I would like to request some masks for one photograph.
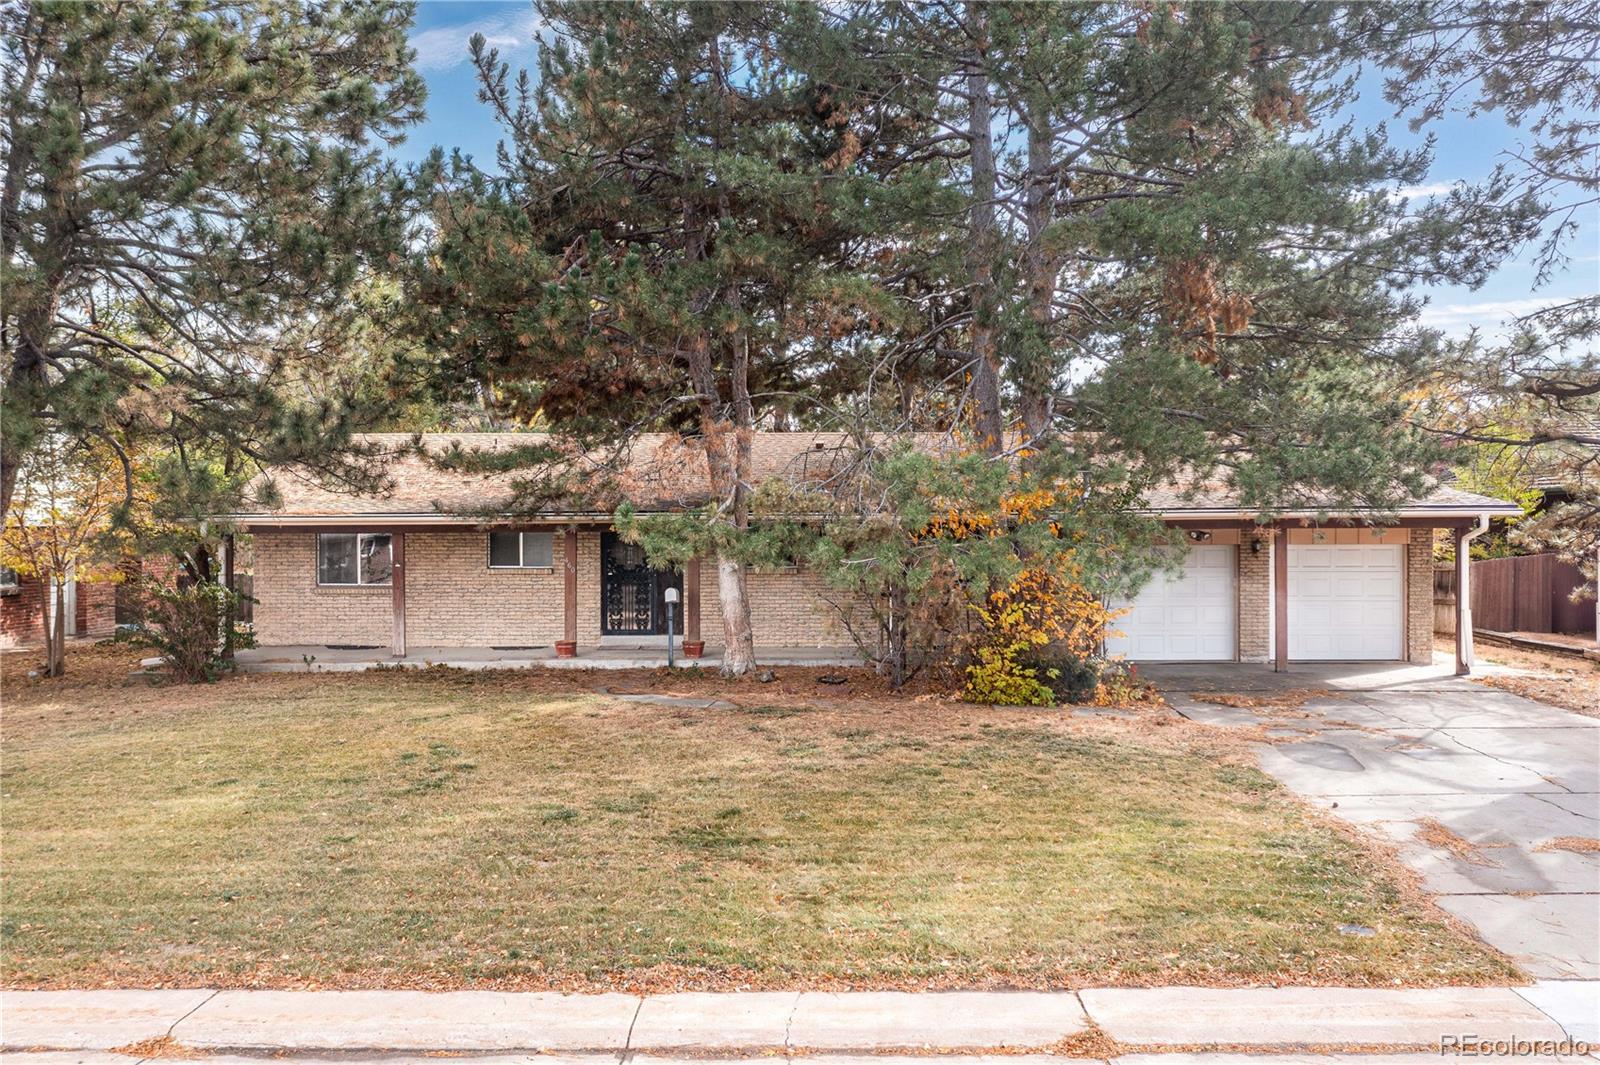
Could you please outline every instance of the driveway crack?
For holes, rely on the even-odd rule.
[[[1534,773],[1542,779],[1568,793],[1573,793],[1573,789],[1547,776],[1531,766],[1492,753],[1472,746],[1444,728],[1436,730],[1455,743],[1468,750],[1507,766]]]
[[[1558,804],[1538,793],[1523,793],[1533,798],[1565,813],[1590,821],[1600,822],[1600,816],[1594,816],[1580,812]],[[1569,790],[1569,794],[1577,794]]]

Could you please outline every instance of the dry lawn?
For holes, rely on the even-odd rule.
[[[1480,674],[1474,678],[1478,682],[1538,701],[1594,717],[1600,717],[1600,661],[1541,651],[1495,645],[1480,641],[1474,645],[1478,661],[1514,668],[1523,672],[1514,675],[1498,674]],[[1453,644],[1439,644],[1453,653]]]
[[[659,674],[467,673],[248,676],[199,687],[162,687],[126,678],[137,652],[102,648],[76,654],[67,679],[26,681],[24,658],[4,656],[4,981],[7,986],[249,986],[603,988],[1070,986],[1088,983],[1477,983],[1515,978],[1510,965],[1453,926],[1386,855],[1290,798],[1231,745],[1161,709],[1143,708],[1128,718],[977,708],[932,696],[894,697],[857,672],[847,686],[818,685],[815,670],[781,670],[778,684],[732,683]],[[600,683],[619,689],[725,694],[741,708],[711,712],[622,702],[592,691]],[[1371,939],[1340,934],[1341,923],[1376,928]]]

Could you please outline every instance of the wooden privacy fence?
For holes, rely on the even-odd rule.
[[[1586,583],[1578,567],[1551,553],[1473,561],[1471,578],[1473,629],[1495,632],[1527,632],[1595,634],[1595,603],[1592,595],[1574,603],[1572,593]],[[1453,632],[1457,577],[1453,566],[1436,567],[1434,579],[1435,631]]]

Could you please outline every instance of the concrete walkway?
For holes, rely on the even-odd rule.
[[[1443,908],[1463,919],[1536,978],[1600,980],[1600,853],[1575,849],[1600,838],[1600,721],[1421,667],[1374,668],[1363,666],[1298,666],[1290,674],[1273,674],[1258,667],[1159,667],[1147,671],[1179,712],[1196,721],[1224,726],[1264,726],[1276,742],[1260,747],[1261,766],[1307,800],[1389,837]],[[1267,692],[1288,689],[1329,691],[1290,709],[1226,707],[1205,701],[1206,692]]]
[[[410,647],[407,655],[397,658],[386,648],[337,648],[320,645],[277,645],[238,650],[235,661],[241,672],[356,672],[382,668],[424,668],[442,666],[468,670],[545,668],[558,669],[625,669],[666,667],[665,647],[607,647],[582,649],[576,658],[556,658],[553,647],[499,648],[427,646]],[[860,666],[860,656],[834,649],[757,647],[755,656],[762,667],[824,666]],[[680,649],[675,661],[678,666],[717,669],[721,663],[720,653],[712,649],[699,659],[684,659]],[[150,668],[158,667],[162,661],[157,657],[141,663]]]
[[[1539,984],[1528,988],[1364,989],[1314,988],[1205,989],[1201,988],[1101,989],[1078,992],[816,993],[811,992],[687,993],[661,995],[378,991],[252,991],[166,990],[7,992],[0,1001],[0,1025],[9,1062],[132,1061],[140,1042],[169,1038],[195,1054],[327,1058],[556,1053],[619,1061],[678,1056],[717,1057],[832,1054],[910,1055],[940,1053],[1072,1054],[1114,1041],[1122,1052],[1185,1049],[1382,1048],[1422,1052],[1459,1039],[1530,1042],[1540,1057],[1582,1056],[1589,1041],[1600,1041],[1600,984]],[[120,1047],[125,1057],[104,1056]]]

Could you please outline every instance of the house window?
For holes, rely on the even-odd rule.
[[[20,579],[16,570],[10,567],[0,567],[0,597],[20,594]]]
[[[390,585],[392,573],[392,542],[390,534],[318,534],[318,584],[334,586]]]
[[[529,568],[546,569],[553,568],[553,546],[554,534],[550,532],[490,532],[489,537],[489,564],[491,568]]]

